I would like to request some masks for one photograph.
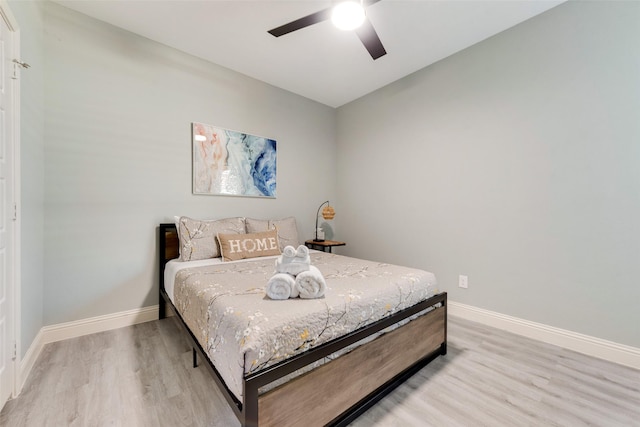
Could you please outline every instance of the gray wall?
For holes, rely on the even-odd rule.
[[[172,221],[175,214],[201,218],[221,218],[231,216],[266,218],[297,217],[300,238],[311,238],[315,211],[322,201],[335,196],[336,181],[333,174],[315,176],[310,170],[331,168],[336,158],[335,129],[335,110],[169,48],[48,2],[45,9],[45,111],[46,127],[44,269],[46,279],[44,291],[44,323],[48,325],[133,309],[157,304],[156,227],[158,223]],[[278,144],[278,197],[273,199],[192,195],[190,123],[196,121],[274,138]]]
[[[9,6],[20,26],[21,58],[31,65],[30,69],[21,71],[21,145],[20,149],[21,163],[21,206],[20,210],[21,224],[21,342],[22,356],[26,352],[43,325],[44,243],[43,234],[44,212],[44,77],[43,22],[42,3],[17,1],[10,1]]]
[[[640,2],[569,2],[338,109],[338,183],[341,229],[348,254],[425,268],[435,273],[443,290],[455,301],[640,348],[640,163]],[[469,275],[469,290],[457,288],[459,273]]]
[[[318,203],[331,198],[339,213],[331,225],[342,224],[337,237],[349,241],[343,253],[426,268],[437,273],[441,287],[456,301],[634,346],[640,346],[637,332],[639,289],[640,145],[640,80],[640,5],[628,2],[567,3],[336,111],[49,3],[13,1],[9,3],[22,29],[22,58],[34,66],[22,75],[22,343],[24,352],[42,326],[157,304],[155,225],[180,214],[216,218],[235,215],[270,217],[296,215],[302,238],[310,237]],[[192,196],[189,127],[194,120],[272,137],[279,141],[278,199]],[[469,274],[469,290],[457,289],[457,274]],[[331,170],[337,162],[337,174],[312,175],[307,172],[318,167]]]

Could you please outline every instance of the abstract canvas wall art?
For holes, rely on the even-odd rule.
[[[192,126],[193,174],[193,194],[247,196],[276,198],[276,140],[194,122]]]

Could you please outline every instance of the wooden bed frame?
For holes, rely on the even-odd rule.
[[[169,260],[178,258],[178,239],[175,224],[168,223],[159,225],[159,286],[160,302],[159,319],[165,318],[167,307],[171,310],[185,331],[193,348],[193,364],[197,367],[197,354],[200,353],[215,381],[243,426],[250,427],[317,425],[345,426],[438,356],[447,354],[447,296],[444,292],[367,326],[335,339],[255,373],[245,375],[243,386],[244,402],[240,402],[227,387],[216,369],[170,300],[164,289],[164,267]],[[264,393],[259,395],[259,388],[380,331],[438,303],[437,308],[337,358]]]

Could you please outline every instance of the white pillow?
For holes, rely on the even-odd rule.
[[[178,224],[178,231],[180,254],[181,261],[190,261],[220,257],[221,255],[216,235],[219,233],[234,234],[245,234],[245,225],[244,218],[240,217],[222,219],[218,220],[200,220],[187,217],[180,217]]]
[[[279,245],[281,252],[287,246],[291,246],[298,247],[299,244],[296,219],[294,217],[289,217],[276,220],[271,219],[265,220],[246,218],[245,221],[247,233],[255,233],[267,231],[276,227],[278,237]]]

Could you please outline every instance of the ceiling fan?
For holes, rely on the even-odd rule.
[[[333,6],[303,17],[268,31],[273,36],[278,37],[329,19],[332,19],[335,25],[342,29],[353,29],[373,59],[376,60],[387,53],[373,26],[364,13],[364,9],[381,0],[361,0],[357,2],[353,1],[342,1]],[[338,21],[342,18],[340,9],[349,9],[350,7],[357,16],[353,24],[341,27]],[[355,10],[354,6],[360,10]]]

